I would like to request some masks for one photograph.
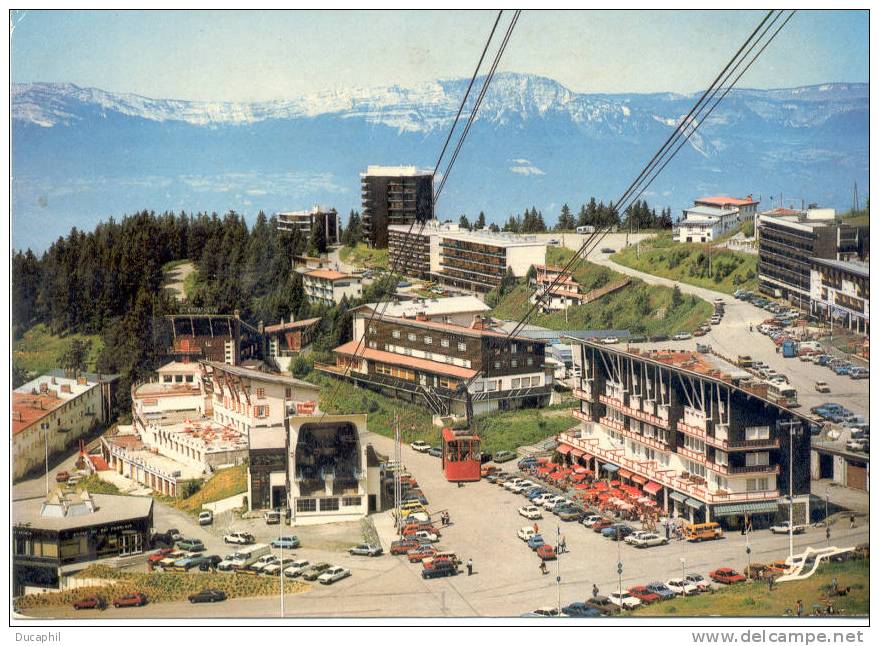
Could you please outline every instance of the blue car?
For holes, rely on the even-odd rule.
[[[524,458],[518,462],[517,466],[520,470],[524,470],[536,467],[537,463],[536,459],[532,458]]]
[[[271,546],[276,548],[287,549],[291,549],[300,547],[300,541],[297,536],[290,535],[286,536],[282,536],[272,541]]]
[[[546,489],[541,487],[537,487],[532,489],[527,492],[526,497],[530,500],[532,500],[546,492]]]
[[[659,582],[651,582],[646,586],[649,591],[660,596],[661,600],[671,599],[675,597],[676,593],[663,583]]]
[[[852,366],[848,364],[841,364],[833,368],[835,374],[840,375],[847,375],[849,372]]]
[[[624,539],[634,531],[631,527],[625,524],[619,523],[610,526],[601,530],[601,536],[615,541]]]
[[[545,544],[543,537],[539,534],[537,534],[528,539],[527,544],[533,551]]]
[[[574,602],[569,605],[561,609],[563,613],[571,617],[589,618],[600,617],[601,613],[596,609],[588,606],[583,602]]]
[[[442,457],[442,449],[441,449],[437,447],[433,447],[427,451],[428,455],[430,455],[434,457]]]

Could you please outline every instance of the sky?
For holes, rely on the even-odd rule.
[[[470,77],[497,11],[252,11],[105,11],[16,11],[11,15],[11,73],[13,82],[64,82],[151,97],[209,101],[263,101],[355,86],[412,85],[441,78]],[[523,11],[499,69],[552,77],[576,92],[691,92],[704,89],[765,14],[761,11]],[[866,11],[799,11],[740,85],[758,88],[788,87],[829,82],[868,82],[869,17]]]

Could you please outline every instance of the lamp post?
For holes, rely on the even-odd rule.
[[[686,561],[685,557],[680,557],[681,569],[681,577],[682,581],[685,580],[685,565]]]
[[[46,424],[44,436],[45,440],[45,477],[46,495],[48,499],[50,486],[49,483],[49,453],[48,424]]]
[[[618,551],[618,560],[617,564],[618,580],[618,589],[620,608],[621,612],[623,608],[622,602],[623,598],[622,593],[622,575],[623,567],[621,562],[620,529],[619,523],[617,524],[616,531],[616,539]]]
[[[283,529],[286,518],[286,509],[282,507],[280,511],[281,517],[279,524],[279,544],[281,553],[280,562],[280,615],[283,619],[285,612],[285,598],[284,571],[285,567],[284,558],[284,552]]]
[[[557,556],[556,555],[557,573],[556,579],[557,587],[557,603],[559,615],[561,615],[561,608],[560,585],[561,578],[560,575],[560,565],[559,550],[561,543],[560,528],[557,524],[557,544],[556,548]]]
[[[830,531],[828,511],[829,509],[829,491],[825,491],[825,530],[826,540],[829,547],[830,544]]]

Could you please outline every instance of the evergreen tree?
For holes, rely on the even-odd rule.
[[[461,214],[459,221],[459,228],[466,230],[471,230],[471,226],[467,217],[465,214]]]
[[[327,251],[327,242],[324,221],[322,218],[317,218],[312,226],[311,237],[309,243],[310,248],[317,254],[325,254]]]
[[[555,229],[562,231],[575,229],[577,225],[575,220],[568,205],[565,203],[561,208],[559,218]]]
[[[588,215],[587,210],[585,205],[581,205],[580,209],[578,213],[577,222],[577,226],[586,226],[590,224],[588,219]]]
[[[76,374],[85,371],[87,359],[91,348],[91,341],[79,339],[73,339],[59,361],[64,369],[72,371]]]
[[[486,228],[486,220],[484,212],[481,210],[474,225],[474,229],[481,230]]]

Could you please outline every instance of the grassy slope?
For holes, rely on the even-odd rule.
[[[362,267],[377,268],[389,268],[388,249],[375,249],[369,248],[366,244],[361,242],[354,248],[345,246],[340,249],[340,258],[343,262]]]
[[[766,582],[751,582],[725,587],[714,593],[683,599],[679,598],[639,609],[633,614],[637,616],[784,616],[786,608],[794,611],[797,599],[803,600],[804,614],[810,613],[813,603],[824,603],[823,589],[830,584],[835,575],[841,588],[851,586],[852,590],[846,597],[833,597],[834,608],[844,610],[844,616],[865,615],[869,612],[869,563],[866,559],[841,563],[834,563],[821,566],[817,573],[808,579],[777,584],[771,593]]]
[[[47,326],[43,324],[38,324],[27,331],[13,346],[13,356],[16,362],[29,372],[43,374],[52,369],[60,367],[60,359],[74,339],[91,341],[91,347],[87,362],[87,370],[94,370],[95,362],[102,348],[102,342],[99,335],[72,334],[63,337],[51,334]]]
[[[757,283],[757,256],[720,248],[711,249],[712,276],[708,276],[708,253],[711,246],[706,244],[679,244],[667,236],[652,239],[641,244],[640,259],[634,246],[630,246],[611,256],[612,260],[628,267],[658,276],[730,294],[737,289],[754,289]]]
[[[677,308],[671,308],[672,289],[663,287],[649,286],[636,278],[626,287],[591,303],[569,309],[566,316],[564,311],[547,314],[533,314],[528,323],[554,329],[627,329],[636,334],[659,335],[684,331],[691,332],[705,321],[712,312],[712,306],[707,302],[687,296]],[[510,320],[517,320],[525,314],[530,306],[529,299],[533,291],[525,285],[520,285],[504,297],[492,313],[493,317]],[[585,291],[599,287],[625,276],[612,270],[590,263],[582,263],[575,273],[575,278]],[[574,254],[568,249],[548,248],[546,261],[550,264],[563,264]],[[638,303],[647,303],[640,307]]]
[[[482,442],[482,451],[493,454],[500,450],[514,450],[519,446],[531,444],[562,432],[575,425],[574,421],[570,414],[570,405],[545,409],[524,409],[499,413],[493,413],[477,416],[473,419],[473,428],[478,434]]]
[[[200,490],[190,497],[179,501],[176,506],[186,511],[195,512],[201,510],[203,504],[218,501],[247,491],[247,464],[240,465],[218,470],[204,485]]]

